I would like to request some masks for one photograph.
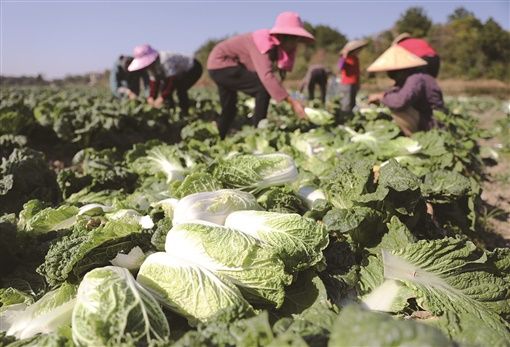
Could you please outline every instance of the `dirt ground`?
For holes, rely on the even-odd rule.
[[[487,179],[483,185],[483,191],[481,196],[484,203],[481,213],[482,218],[487,230],[494,233],[496,236],[487,240],[488,245],[495,247],[510,247],[510,153],[501,153],[499,159],[495,165],[491,165],[486,168]],[[505,113],[501,109],[489,110],[480,115],[480,126],[486,129],[493,129],[497,120],[505,117]],[[497,137],[483,142],[482,145],[488,145],[492,147],[496,147],[501,143],[501,139]]]
[[[501,246],[510,247],[510,184],[509,180],[510,170],[510,161],[507,156],[506,160],[501,162],[494,166],[487,169],[488,177],[488,181],[484,182],[482,196],[481,196],[485,204],[483,213],[487,219],[488,229],[500,236],[505,240],[499,240],[495,246]]]

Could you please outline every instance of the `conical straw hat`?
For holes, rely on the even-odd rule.
[[[368,42],[364,40],[352,40],[354,41],[350,41],[345,44],[341,51],[341,53],[348,53],[357,49],[364,47],[368,44]]]
[[[398,70],[427,65],[426,61],[411,53],[405,49],[397,45],[394,45],[389,48],[370,65],[367,69],[368,72],[383,72],[387,71]]]
[[[397,44],[401,41],[405,39],[409,38],[412,36],[409,33],[405,32],[400,34],[393,40],[392,44]]]

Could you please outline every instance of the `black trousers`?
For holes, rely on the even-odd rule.
[[[315,88],[317,84],[320,89],[322,103],[325,103],[327,82],[328,77],[326,71],[323,69],[316,69],[311,72],[310,79],[308,85],[308,95],[310,100],[313,100],[315,96]]]
[[[188,114],[189,106],[189,100],[188,91],[200,78],[202,74],[203,70],[201,63],[195,59],[193,66],[190,70],[176,76],[173,82],[174,86],[179,102],[179,106],[183,114],[186,115]],[[173,108],[175,104],[172,95],[169,95],[165,101],[169,107]]]
[[[224,139],[234,120],[237,113],[237,92],[240,91],[249,95],[255,97],[255,107],[254,114],[252,118],[252,124],[256,127],[260,120],[266,117],[270,100],[270,96],[260,80],[256,72],[248,71],[244,66],[240,66],[230,67],[221,69],[209,70],[210,77],[217,84],[222,110],[220,118],[218,122],[220,137]]]
[[[427,62],[427,66],[425,68],[425,72],[435,78],[437,78],[439,72],[440,64],[440,60],[439,56],[435,55],[437,56],[426,56],[421,58]]]

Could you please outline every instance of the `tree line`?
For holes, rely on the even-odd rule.
[[[371,63],[386,49],[390,46],[393,40],[399,33],[407,32],[414,36],[426,39],[436,50],[441,58],[441,67],[440,78],[470,79],[495,79],[510,83],[510,32],[502,28],[494,19],[490,18],[484,23],[471,12],[462,7],[455,9],[448,17],[446,23],[433,23],[422,7],[410,7],[405,11],[391,28],[374,35],[362,38],[369,41],[369,45],[362,50],[359,57],[365,82],[369,76],[365,69]],[[309,64],[314,63],[322,63],[335,71],[340,50],[347,41],[347,37],[336,29],[326,25],[313,25],[305,22],[306,29],[314,34],[316,40],[314,44],[305,47],[303,52],[297,56],[293,72],[288,75],[288,79],[294,80],[301,79],[305,74]],[[0,85],[45,85],[51,83],[64,85],[69,84],[91,84],[90,74],[74,76],[68,76],[63,79],[48,81],[41,76],[34,77],[30,76],[12,77],[0,76]],[[227,37],[216,39],[208,39],[196,52],[196,57],[205,67],[209,53],[216,44]],[[107,83],[109,70],[97,78],[101,82]]]
[[[370,44],[360,53],[360,62],[363,70],[391,45],[392,41],[399,33],[408,32],[413,36],[426,39],[436,50],[441,58],[441,67],[440,78],[477,79],[497,79],[510,83],[510,32],[503,29],[494,19],[490,18],[484,23],[471,12],[462,7],[456,9],[449,15],[446,23],[433,23],[422,7],[411,7],[405,11],[391,28],[372,36],[364,37]],[[292,79],[299,79],[306,73],[307,67],[310,63],[323,63],[336,71],[336,64],[340,50],[347,41],[346,36],[337,30],[327,25],[313,25],[305,22],[306,29],[314,34],[316,38],[315,44],[304,47],[304,52],[297,57],[293,71],[287,78]],[[226,38],[208,40],[196,52],[197,58],[205,65],[209,53],[216,43]]]

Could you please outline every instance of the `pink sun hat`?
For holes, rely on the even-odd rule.
[[[128,67],[128,71],[134,71],[142,69],[148,66],[154,62],[158,57],[159,53],[155,50],[148,44],[144,44],[135,47],[133,53],[134,51],[134,59]]]
[[[297,13],[293,12],[281,12],[278,16],[273,27],[270,31],[270,34],[281,34],[297,36],[305,38],[309,40],[314,41],[314,36],[306,30],[304,29],[304,25],[301,19]]]

